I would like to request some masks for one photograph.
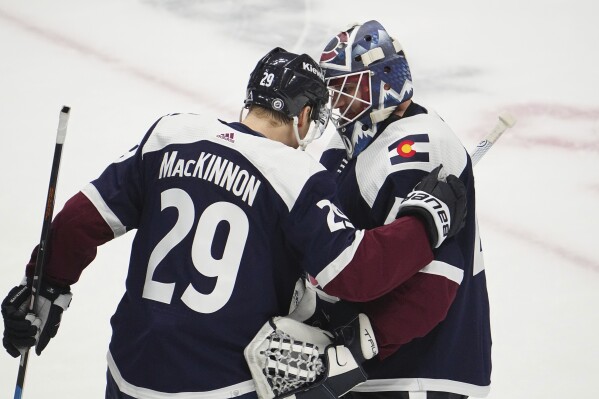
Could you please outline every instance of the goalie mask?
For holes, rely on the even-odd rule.
[[[325,129],[329,119],[330,111],[328,107],[328,90],[324,81],[324,75],[322,70],[312,58],[305,54],[298,55],[287,51],[281,48],[275,48],[266,55],[259,61],[251,75],[248,83],[244,108],[248,108],[252,105],[257,105],[281,113],[294,120],[294,132],[300,148],[304,149],[308,143],[321,136]],[[298,115],[305,106],[311,106],[310,119],[313,123],[313,128],[302,140],[299,136],[297,125]]]
[[[332,114],[331,118],[345,145],[349,158],[353,158],[366,148],[373,139],[377,131],[378,124],[391,115],[399,104],[410,99],[413,93],[412,80],[408,63],[401,46],[398,41],[390,37],[382,25],[374,20],[361,24],[355,24],[332,39],[321,54],[320,65],[324,69],[326,80],[330,90]]]

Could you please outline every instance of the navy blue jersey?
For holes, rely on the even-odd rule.
[[[56,284],[69,285],[76,282],[84,268],[94,259],[98,245],[136,229],[131,252],[125,292],[111,321],[113,332],[108,355],[108,366],[118,388],[127,395],[142,398],[162,398],[174,393],[196,398],[225,398],[254,393],[255,388],[242,352],[270,317],[287,313],[295,282],[304,271],[310,273],[330,293],[350,300],[379,294],[381,287],[374,277],[385,273],[388,292],[403,280],[403,276],[421,268],[433,258],[422,223],[416,217],[405,217],[382,229],[367,231],[356,229],[339,209],[333,176],[309,155],[263,136],[238,123],[227,124],[216,119],[189,114],[176,114],[163,117],[155,123],[137,146],[108,167],[100,176],[68,201],[52,223],[52,234],[44,278]],[[378,267],[364,269],[365,259],[374,261]],[[35,250],[26,273],[32,274],[36,254]],[[401,253],[404,261],[401,268],[394,261]]]
[[[467,187],[468,213],[465,227],[458,235],[445,241],[434,253],[435,259],[405,283],[378,300],[358,306],[372,319],[378,341],[389,344],[384,360],[376,358],[366,363],[369,381],[354,390],[359,391],[447,391],[466,395],[485,396],[489,390],[491,367],[491,343],[488,300],[482,252],[476,218],[474,179],[470,158],[458,139],[446,124],[436,115],[430,114],[422,107],[412,104],[403,118],[392,117],[386,127],[357,158],[349,160],[335,138],[320,160],[329,170],[338,172],[338,194],[343,212],[360,228],[370,228],[388,223],[394,219],[401,201],[427,173],[442,163],[446,171],[459,177]]]
[[[123,392],[140,387],[158,392],[201,392],[223,390],[223,397],[254,390],[243,356],[243,349],[270,316],[284,313],[288,306],[293,288],[302,268],[317,276],[354,240],[354,230],[338,230],[337,248],[322,248],[330,239],[319,239],[321,234],[330,235],[325,214],[314,215],[314,201],[327,201],[335,195],[333,185],[322,182],[323,169],[294,149],[255,134],[241,132],[216,120],[206,120],[196,115],[182,114],[162,118],[144,138],[138,147],[112,165],[83,191],[105,218],[117,236],[131,229],[138,230],[133,242],[125,295],[111,321],[113,331],[109,356],[109,368]]]

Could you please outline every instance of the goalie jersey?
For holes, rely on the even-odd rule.
[[[465,227],[454,237],[445,241],[434,253],[434,260],[396,289],[375,301],[356,305],[371,318],[381,355],[365,364],[370,380],[354,390],[367,392],[382,391],[436,391],[458,393],[468,396],[485,396],[489,391],[491,367],[491,343],[488,299],[481,243],[476,218],[474,181],[470,157],[458,139],[441,118],[412,102],[402,117],[392,116],[383,123],[371,144],[355,158],[348,161],[337,134],[322,155],[321,163],[337,174],[338,192],[342,210],[358,228],[371,228],[394,221],[399,204],[426,173],[442,163],[447,173],[457,175],[467,187],[468,210]]]
[[[433,259],[423,224],[415,217],[400,218],[391,228],[369,231],[357,230],[338,209],[334,181],[327,171],[307,154],[267,138],[239,123],[228,123],[191,114],[176,114],[163,117],[154,124],[138,146],[109,166],[100,176],[67,202],[52,224],[51,249],[45,270],[45,278],[55,283],[69,285],[75,283],[83,270],[95,257],[97,246],[130,230],[137,229],[132,246],[125,292],[111,321],[113,331],[108,354],[108,368],[120,391],[136,398],[165,398],[176,393],[193,398],[224,398],[255,394],[250,372],[243,355],[243,350],[269,318],[287,312],[296,281],[305,270],[316,277],[325,290],[347,299],[368,298],[382,288],[377,276],[387,268],[385,292]],[[361,269],[362,258],[374,259],[381,269]],[[391,261],[402,255],[404,268]],[[36,253],[27,268],[31,274]]]

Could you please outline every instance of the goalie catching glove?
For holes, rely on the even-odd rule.
[[[3,345],[11,356],[16,357],[24,353],[26,349],[35,345],[35,351],[39,356],[49,342],[56,334],[59,327],[63,311],[67,309],[70,303],[72,296],[69,288],[58,287],[42,282],[37,302],[33,313],[28,313],[32,294],[31,282],[24,279],[20,285],[12,289],[1,305],[1,310],[4,321],[4,327]]]
[[[459,232],[465,224],[467,210],[466,189],[465,185],[455,175],[449,175],[445,177],[441,174],[443,166],[441,164],[421,180],[402,202],[399,208],[397,217],[412,215],[420,217],[425,223],[432,248],[438,248],[444,240],[453,236]]]
[[[363,360],[372,358],[378,352],[374,339],[360,345],[357,339],[352,348],[360,351],[356,356],[331,333],[302,323],[288,317],[275,317],[266,323],[249,345],[245,348],[244,355],[250,368],[259,399],[286,398],[307,399],[338,398],[366,380],[366,375],[360,365]],[[367,317],[362,314],[351,323],[356,330],[355,337],[373,337],[372,327]]]

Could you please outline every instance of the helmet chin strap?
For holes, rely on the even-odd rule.
[[[298,143],[298,148],[303,151],[304,151],[308,143],[305,142],[305,138],[303,141],[300,137],[298,126],[299,120],[298,116],[294,116],[293,119],[293,131],[295,136]]]
[[[299,146],[298,148],[303,151],[311,142],[321,137],[324,133],[330,119],[331,113],[331,109],[325,106],[320,107],[318,117],[316,120],[308,121],[308,123],[313,123],[312,128],[308,131],[304,139],[300,139],[298,127],[299,120],[297,116],[293,118],[293,128],[295,136]]]
[[[239,116],[239,122],[242,122],[243,120],[243,116],[244,112],[247,108],[245,106],[241,108]]]
[[[319,121],[314,121],[313,126],[307,133],[303,140],[300,137],[298,127],[298,118],[297,116],[293,118],[293,128],[294,134],[298,143],[298,149],[305,151],[307,145],[322,135],[326,125],[324,125]]]

